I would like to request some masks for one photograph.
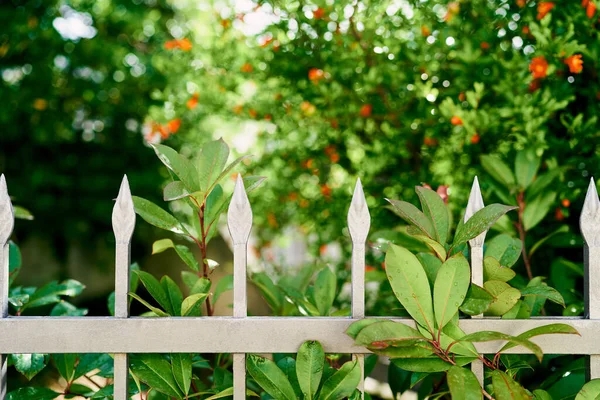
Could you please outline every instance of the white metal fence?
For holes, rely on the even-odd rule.
[[[114,353],[114,384],[116,400],[127,399],[128,353],[233,353],[234,400],[245,399],[245,353],[294,353],[305,340],[319,340],[328,353],[351,353],[362,363],[368,350],[354,346],[353,340],[344,333],[351,323],[365,317],[364,287],[365,283],[365,246],[370,224],[370,217],[360,179],[356,184],[348,215],[348,226],[352,242],[352,317],[247,317],[246,287],[247,244],[252,224],[252,212],[241,178],[238,177],[228,213],[228,224],[234,247],[234,302],[233,317],[147,318],[129,318],[128,306],[130,243],[135,224],[135,214],[128,182],[124,177],[113,211],[112,222],[116,240],[115,317],[8,317],[8,241],[14,225],[14,215],[4,176],[0,178],[0,363],[0,400],[6,397],[6,355],[24,353]],[[593,179],[589,186],[581,216],[580,225],[584,240],[586,318],[550,317],[515,320],[482,317],[460,320],[460,326],[467,334],[481,330],[495,330],[514,336],[530,329],[559,321],[574,326],[582,335],[571,337],[567,341],[559,335],[548,335],[533,339],[548,354],[572,354],[589,355],[588,378],[600,378],[600,252],[600,202]],[[473,283],[483,285],[483,248],[486,232],[469,242]],[[465,216],[466,220],[484,206],[478,182],[474,180]],[[502,345],[493,342],[475,345],[481,354],[495,353]],[[479,379],[483,380],[483,365],[478,361],[471,366]],[[410,325],[415,325],[411,319],[389,318]],[[521,346],[508,350],[512,353],[527,353]]]

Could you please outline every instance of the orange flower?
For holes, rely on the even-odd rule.
[[[521,8],[525,7],[526,3],[526,0],[517,0],[517,5]]]
[[[295,192],[291,192],[288,196],[288,198],[290,201],[294,201],[297,200],[298,196],[299,195]]]
[[[552,2],[539,2],[537,8],[538,12],[537,19],[539,20],[543,19],[554,7],[556,5]]]
[[[339,161],[340,157],[338,153],[334,153],[330,155],[330,159],[332,163],[337,163]]]
[[[200,94],[196,93],[187,101],[186,105],[188,109],[193,110],[198,104],[199,95]]]
[[[421,26],[421,30],[422,36],[427,37],[431,35],[431,33],[430,29],[426,26]]]
[[[330,196],[332,191],[330,187],[326,184],[325,184],[321,186],[321,194],[326,197],[328,197]]]
[[[570,200],[566,199],[563,199],[561,203],[564,207],[568,208],[570,205]]]
[[[582,0],[582,3],[581,4],[583,8],[586,8],[588,5],[589,4],[589,0]]]
[[[46,109],[48,105],[48,101],[44,99],[40,98],[36,98],[33,103],[33,108],[39,111],[42,111]]]
[[[564,61],[565,64],[567,64],[571,73],[581,73],[583,69],[583,64],[582,55],[580,54],[576,54],[566,58]]]
[[[307,101],[303,101],[300,105],[300,108],[303,113],[307,116],[311,116],[312,115],[316,112],[316,108],[314,105]]]
[[[529,35],[530,33],[530,28],[528,26],[524,26],[522,29],[522,33],[526,35]]]
[[[181,125],[181,119],[177,118],[178,119],[174,119],[168,122],[167,127],[168,131],[172,134],[175,134],[179,129]]]
[[[248,112],[250,117],[254,119],[256,119],[257,115],[257,111],[253,109],[249,109]]]
[[[360,116],[366,118],[370,116],[372,112],[372,105],[370,104],[366,104],[362,106],[359,113],[360,113]]]
[[[365,272],[369,272],[376,271],[376,268],[372,266],[368,265],[366,265],[365,268]]]
[[[308,73],[308,78],[315,83],[324,78],[324,73],[322,69],[315,68],[311,68]]]
[[[179,49],[186,52],[191,50],[192,48],[192,44],[190,40],[186,38],[182,39],[176,39],[165,42],[164,47],[168,50],[172,50]]]
[[[222,19],[220,22],[221,26],[224,28],[228,28],[230,26],[231,22],[230,20],[226,19]]]
[[[463,125],[463,122],[461,118],[457,116],[453,116],[450,121],[452,125]]]
[[[336,147],[333,145],[331,144],[327,146],[326,147],[324,150],[325,153],[329,156],[335,153],[336,153]]]
[[[596,4],[594,2],[590,1],[589,1],[586,6],[586,14],[589,19],[593,18],[594,14],[595,15],[597,8]]]
[[[480,139],[480,135],[477,133],[475,133],[471,138],[470,140],[471,144],[475,144],[479,143]]]
[[[561,208],[559,207],[558,206],[555,210],[555,219],[559,221],[565,220],[564,219],[565,217],[563,212]]]
[[[234,113],[240,115],[243,110],[243,105],[238,105],[234,106],[232,110],[233,110]]]
[[[269,121],[273,120],[272,119],[272,115],[271,114],[267,114],[264,116],[264,120]]]
[[[539,56],[533,58],[530,64],[529,69],[532,73],[534,79],[543,78],[547,77],[548,63],[544,57],[545,56]]]
[[[253,68],[251,64],[249,63],[244,63],[240,69],[240,71],[245,73],[249,73],[253,72]]]
[[[438,142],[436,139],[429,137],[425,137],[424,140],[424,144],[429,147],[434,146],[438,144]]]
[[[322,19],[325,13],[325,11],[323,8],[319,7],[313,12],[313,16],[315,20],[317,20]]]
[[[484,41],[480,45],[481,48],[485,50],[485,49],[489,49],[490,48],[490,44],[489,43]]]

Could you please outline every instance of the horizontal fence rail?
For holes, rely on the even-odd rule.
[[[305,340],[319,340],[327,353],[350,353],[362,366],[367,349],[355,346],[345,331],[352,323],[365,317],[365,248],[370,225],[370,216],[360,180],[356,184],[348,214],[348,228],[352,242],[352,292],[351,317],[248,317],[246,289],[247,245],[252,223],[252,211],[241,178],[237,179],[228,214],[228,225],[234,248],[234,294],[233,317],[145,318],[129,317],[127,293],[129,288],[130,243],[135,225],[135,213],[127,177],[123,179],[113,211],[112,220],[116,243],[115,317],[8,317],[8,241],[14,225],[14,214],[3,174],[0,178],[0,400],[6,398],[7,376],[7,354],[32,353],[114,353],[115,400],[127,400],[128,353],[233,353],[234,400],[246,398],[246,376],[245,357],[247,353],[295,353]],[[557,322],[569,324],[580,332],[580,336],[565,338],[557,334],[532,338],[548,354],[571,354],[588,355],[588,378],[600,378],[600,342],[597,338],[600,331],[600,200],[592,178],[587,192],[580,220],[581,231],[585,242],[584,251],[585,275],[584,280],[585,318],[553,317],[512,320],[479,316],[460,320],[460,326],[467,334],[483,330],[492,330],[515,335],[534,328]],[[469,241],[473,284],[483,284],[483,248],[486,232]],[[484,206],[478,182],[475,177],[465,215],[465,221]],[[503,344],[489,342],[476,344],[479,353],[488,354],[497,352]],[[482,382],[484,369],[482,363],[473,363],[471,368]],[[393,320],[414,326],[414,321],[405,318],[377,317]],[[509,349],[508,353],[521,354],[530,352],[520,346]],[[364,376],[359,385],[363,389]]]

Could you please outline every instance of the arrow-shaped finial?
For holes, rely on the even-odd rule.
[[[469,197],[468,203],[465,211],[464,222],[466,222],[478,211],[484,208],[484,204],[478,180],[477,176],[475,176]],[[484,231],[478,236],[469,241],[469,244],[473,247],[482,247],[484,243],[487,231]]]
[[[600,201],[595,183],[593,178],[591,178],[586,195],[580,218],[580,227],[584,240],[589,247],[600,247]]]
[[[356,183],[352,199],[347,218],[348,227],[352,241],[355,243],[365,243],[367,238],[370,226],[370,214],[367,205],[361,182],[359,177]]]
[[[247,243],[252,226],[252,220],[253,216],[249,200],[246,192],[241,174],[238,174],[233,194],[228,212],[228,227],[234,244],[245,244]]]
[[[11,235],[14,227],[14,213],[11,201],[8,192],[5,178],[3,174],[0,177],[0,245],[4,245],[7,242]]]
[[[126,174],[123,178],[117,198],[113,209],[112,220],[113,229],[115,236],[117,242],[128,243],[132,236],[135,227],[136,215],[127,177]]]

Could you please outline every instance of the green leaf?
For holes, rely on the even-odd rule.
[[[213,303],[216,304],[221,295],[225,292],[233,290],[233,275],[229,274],[222,277],[218,282],[216,286],[215,290],[213,294]]]
[[[593,379],[585,384],[579,392],[575,398],[575,400],[596,400],[600,394],[600,379]]]
[[[428,217],[416,207],[410,203],[402,201],[386,199],[392,206],[392,210],[405,221],[421,230],[426,235],[431,238],[435,237],[433,224]]]
[[[61,394],[47,388],[27,387],[23,387],[7,394],[6,400],[54,400]]]
[[[571,326],[566,324],[557,323],[555,324],[551,324],[531,329],[517,336],[517,338],[527,340],[533,337],[541,335],[550,334],[574,334],[579,335],[579,333],[576,329]],[[507,350],[516,346],[515,342],[508,342],[499,352]]]
[[[563,168],[554,167],[547,172],[537,177],[526,192],[526,202],[536,197],[541,193],[545,191],[553,182],[564,170]]]
[[[542,159],[536,155],[535,150],[529,148],[529,149],[518,151],[515,160],[515,170],[517,182],[522,189],[525,189],[529,187],[537,173]]]
[[[494,280],[498,281],[507,282],[514,278],[517,274],[511,269],[503,266],[499,263],[497,259],[488,256],[484,259],[483,263],[484,269],[484,281]]]
[[[168,310],[172,316],[177,316],[181,315],[181,307],[183,300],[183,296],[181,291],[177,285],[170,277],[165,275],[160,282],[166,294],[169,301],[169,307],[165,309]]]
[[[521,292],[504,282],[498,281],[486,281],[484,285],[485,290],[495,298],[488,309],[488,313],[492,315],[500,316],[509,311],[517,302],[521,296]]]
[[[160,317],[167,317],[170,315],[169,314],[162,310],[158,308],[153,306],[137,295],[137,294],[129,292],[129,296],[130,296],[138,301],[145,306],[157,316]]]
[[[490,331],[480,331],[464,336],[459,341],[474,342],[504,341],[505,341],[519,345],[524,347],[531,351],[541,362],[543,355],[542,349],[536,344],[526,339],[521,338],[505,334],[500,332]]]
[[[547,299],[555,303],[565,307],[565,303],[563,298],[561,294],[555,289],[551,287],[544,283],[538,285],[528,286],[521,290],[521,294],[524,296],[539,296]]]
[[[481,387],[477,378],[471,370],[455,366],[453,366],[448,370],[447,377],[447,381],[450,391],[453,400],[482,400],[482,392]]]
[[[498,157],[490,155],[481,155],[481,165],[489,174],[493,178],[497,181],[502,184],[506,187],[510,189],[515,183],[515,179],[513,174],[509,167],[502,161]]]
[[[189,271],[182,271],[181,273],[181,277],[183,282],[186,287],[190,290],[196,285],[199,279],[201,279],[197,274]]]
[[[296,396],[290,382],[282,371],[277,366],[274,362],[265,358],[256,355],[250,354],[247,360],[247,369],[249,373],[259,386],[267,393],[274,398],[280,400],[296,400]]]
[[[431,220],[434,231],[434,239],[441,244],[445,244],[447,240],[450,227],[450,221],[448,209],[441,197],[438,193],[428,188],[418,186],[415,188],[420,200],[424,215]]]
[[[314,302],[321,316],[328,316],[336,296],[336,288],[337,284],[336,280],[336,276],[329,267],[325,267],[318,273],[316,280],[313,294]]]
[[[554,206],[557,194],[556,192],[544,192],[526,204],[523,214],[523,219],[524,229],[528,231],[538,225]]]
[[[252,276],[252,282],[257,286],[261,293],[263,297],[274,311],[280,310],[284,301],[284,296],[282,292],[279,287],[275,285],[268,275],[262,272],[258,273],[254,273]]]
[[[9,287],[12,287],[12,285],[19,273],[22,265],[22,258],[21,253],[19,248],[13,241],[9,241]]]
[[[69,302],[62,300],[56,304],[52,309],[49,316],[83,316],[87,315],[88,309],[78,308]]]
[[[208,298],[208,293],[197,293],[190,296],[184,299],[181,305],[181,316],[185,317],[188,316],[199,316],[200,314],[198,307],[205,302],[204,301]]]
[[[13,206],[14,217],[17,219],[29,220],[33,220],[34,218],[33,214],[28,210],[20,206]]]
[[[362,319],[354,322],[346,329],[346,334],[354,339],[355,339],[362,330],[368,326],[375,323],[387,321],[383,319],[371,318],[367,319]]]
[[[452,367],[453,365],[437,357],[432,357],[430,358],[399,358],[391,360],[396,366],[407,371],[418,372],[441,372],[446,371]],[[458,366],[462,366],[468,364],[477,358],[475,357],[455,357],[454,361]]]
[[[445,247],[436,241],[435,240],[423,235],[414,235],[413,237],[418,239],[424,242],[437,256],[440,260],[446,260],[447,256],[447,253]]]
[[[498,400],[528,400],[531,398],[524,389],[508,375],[503,372],[497,370],[491,372],[492,381],[495,397]]]
[[[81,354],[75,370],[74,379],[77,379],[86,374],[90,374],[93,370],[100,370],[95,374],[103,377],[112,376],[114,373],[113,369],[114,365],[113,358],[107,354],[101,354],[90,353],[86,354]]]
[[[530,259],[531,257],[537,250],[539,248],[546,242],[553,237],[562,233],[567,233],[571,230],[570,229],[568,225],[562,225],[557,229],[536,242],[531,248],[529,251],[529,255]]]
[[[522,249],[522,244],[521,240],[512,237],[506,234],[499,234],[486,243],[485,254],[486,257],[492,257],[499,261],[500,265],[507,267],[512,267],[520,257]]]
[[[318,341],[307,341],[303,343],[298,351],[296,361],[296,372],[301,391],[304,395],[304,399],[311,400],[313,399],[319,387],[324,368],[325,356],[322,346]]]
[[[21,311],[22,313],[25,309],[43,306],[61,301],[60,296],[65,296],[74,297],[82,293],[85,286],[76,280],[68,279],[59,284],[57,281],[53,281],[36,290],[29,297],[28,301],[22,306]]]
[[[296,360],[293,358],[288,356],[283,358],[277,362],[277,366],[282,370],[290,382],[293,388],[295,393],[298,398],[303,398],[303,396],[298,379],[296,369]]]
[[[467,292],[465,300],[462,304],[459,309],[466,314],[473,316],[482,314],[487,311],[490,305],[493,301],[494,297],[482,288],[474,284],[471,284]]]
[[[229,148],[225,142],[221,139],[206,143],[203,147],[200,154],[198,160],[197,168],[199,179],[200,188],[209,194],[209,188],[214,185],[221,174],[228,158],[229,154]]]
[[[251,155],[246,155],[238,158],[225,167],[225,168],[213,183],[213,187],[230,174],[230,173],[239,163],[245,159],[252,157]],[[212,187],[208,188],[208,192],[212,191]]]
[[[434,287],[433,295],[435,316],[439,329],[442,329],[454,316],[458,312],[459,306],[463,303],[469,287],[470,281],[470,269],[468,261],[462,254],[458,254],[443,263],[438,272]]]
[[[74,379],[75,365],[79,355],[71,353],[72,354],[53,354],[52,358],[54,361],[56,367],[62,377],[70,384]]]
[[[130,357],[131,368],[133,372],[140,380],[156,390],[169,396],[180,398],[185,397],[176,380],[173,375],[171,364],[160,355],[154,354],[143,354]]]
[[[183,245],[175,245],[171,239],[162,239],[154,242],[152,246],[152,253],[153,255],[161,253],[169,249],[174,249],[181,260],[193,270],[197,272],[200,270],[199,264],[192,252],[187,246]]]
[[[431,254],[427,253],[417,253],[416,256],[424,269],[426,274],[432,290],[439,270],[443,262],[437,257]]]
[[[359,385],[362,373],[357,361],[348,361],[337,371],[324,382],[319,394],[318,400],[340,400],[350,396]]]
[[[478,211],[459,228],[458,227],[454,239],[453,246],[468,242],[470,240],[476,237],[483,232],[489,229],[498,219],[509,211],[518,208],[511,206],[507,206],[499,204],[491,204]]]
[[[29,380],[30,380],[45,368],[47,363],[48,357],[46,354],[11,354],[10,357],[13,364],[17,371],[23,375]]]
[[[189,393],[191,383],[192,375],[192,360],[190,354],[175,353],[171,353],[171,359],[172,373],[175,380],[180,390],[186,395]]]
[[[402,305],[415,321],[424,327],[430,332],[433,332],[434,324],[434,318],[431,294],[429,283],[425,272],[418,259],[408,250],[395,245],[390,245],[385,259],[386,267],[386,273],[393,291],[395,295]]]
[[[161,284],[155,277],[148,273],[143,271],[134,271],[148,292],[154,299],[169,315],[181,315],[178,313],[174,314],[169,297],[165,289]],[[133,296],[135,298],[139,300],[139,297]]]
[[[419,331],[409,326],[399,322],[389,321],[380,321],[368,325],[362,328],[356,337],[355,344],[371,348],[377,348],[377,342],[386,342],[386,345],[397,346],[403,346],[402,342],[406,341],[406,346],[411,345],[418,341],[425,341],[426,339]]]
[[[173,181],[166,185],[163,191],[163,200],[168,201],[172,201],[180,199],[189,196],[190,194],[183,183],[184,182],[178,181]]]
[[[553,400],[551,396],[544,390],[538,389],[533,391],[533,400]]]
[[[153,145],[154,149],[158,157],[164,165],[176,175],[182,182],[189,193],[192,193],[200,190],[200,185],[198,179],[198,174],[192,162],[187,159],[168,146],[162,145]]]
[[[189,234],[175,217],[155,204],[148,200],[136,196],[132,196],[135,212],[147,222],[152,225],[161,229],[184,235],[184,234],[189,235]]]

